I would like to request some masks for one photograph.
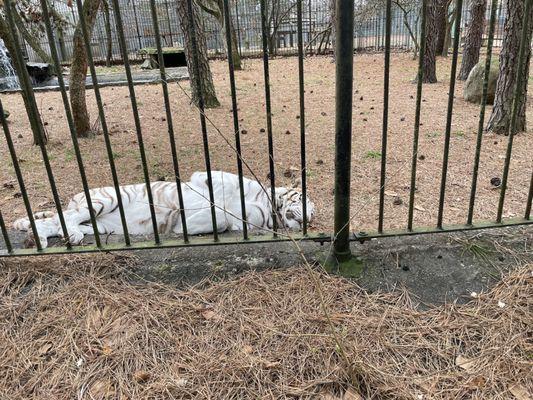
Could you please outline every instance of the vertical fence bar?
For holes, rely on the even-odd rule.
[[[61,94],[73,146],[79,170],[84,193],[87,201],[91,224],[94,231],[94,236],[97,247],[101,248],[101,242],[98,230],[96,219],[86,175],[83,161],[79,146],[76,129],[74,123],[65,86],[58,54],[52,29],[46,0],[41,0],[41,6],[49,43],[50,50],[56,71]]]
[[[140,31],[138,18],[136,8],[136,4],[135,6],[136,1],[134,0],[132,2],[132,6],[133,10],[135,23],[138,40],[139,48],[140,49],[143,47],[142,44]],[[119,10],[115,10],[115,15],[116,13]],[[115,4],[114,7],[116,7]]]
[[[309,44],[308,43],[309,50],[309,54],[313,55],[313,49],[312,38],[313,34],[312,19],[312,0],[309,0],[308,5],[308,14],[309,22],[308,20],[309,32],[308,40]]]
[[[242,57],[242,53],[241,34],[240,19],[238,5],[238,0],[235,0],[235,16],[236,24],[238,39],[238,52],[241,57]]]
[[[233,54],[230,25],[230,11],[228,1],[230,0],[223,0],[225,24],[226,26],[226,36],[227,52],[230,83],[234,128],[235,141],[237,154],[236,153],[239,184],[239,190],[241,205],[241,209],[243,232],[243,238],[248,241],[248,228],[247,217],[244,193],[243,174],[242,158],[240,138],[240,132],[238,112],[238,106],[236,94],[235,76],[234,71]]]
[[[5,224],[1,210],[0,211],[0,230],[4,239],[4,242],[6,246],[8,253],[12,253],[13,250],[11,242],[9,238],[8,232]]]
[[[486,59],[484,74],[484,78],[482,95],[476,145],[475,156],[472,177],[471,189],[467,221],[467,225],[471,225],[473,220],[474,209],[477,186],[478,174],[483,135],[485,119],[486,103],[487,103],[489,79],[493,45],[494,34],[498,0],[493,0],[491,6],[491,10],[489,26]]]
[[[65,239],[67,249],[71,250],[71,244],[69,238],[68,230],[66,225],[58,192],[45,145],[43,141],[43,132],[38,131],[38,144],[40,148],[45,168],[50,185],[60,223]],[[5,6],[4,8],[10,29],[13,36],[16,55],[19,65],[24,66],[26,65],[22,55],[16,25],[14,21],[12,13],[17,11],[12,9],[12,5],[11,0],[5,0]],[[29,94],[28,98],[29,110],[28,116],[30,120],[38,121],[39,113],[33,93],[33,90],[27,70],[24,68],[19,80],[25,91]],[[34,240],[38,241],[38,234]]]
[[[204,152],[204,157],[206,166],[207,180],[209,196],[214,241],[218,241],[217,218],[216,219],[215,201],[212,182],[211,163],[210,159],[208,135],[205,114],[205,109],[203,87],[200,77],[200,65],[198,45],[195,28],[194,12],[192,0],[187,0],[187,5],[189,24],[189,32],[193,56],[192,65],[193,63],[194,74],[197,78],[192,84],[196,84],[196,90],[198,94],[198,106],[200,113],[200,118],[202,133]]]
[[[350,223],[350,187],[351,165],[352,119],[353,87],[353,59],[354,1],[336,1],[336,8],[336,87],[335,144],[335,180],[334,239],[333,254],[338,261],[347,261],[352,257],[349,244]]]
[[[460,37],[461,21],[463,0],[457,0],[456,7],[456,18],[454,28],[454,41],[449,91],[447,116],[445,134],[444,148],[442,172],[437,223],[437,228],[442,229],[444,207],[447,175],[449,156],[449,152],[453,111],[455,89],[457,64],[458,58],[458,53],[460,42]]]
[[[416,104],[414,130],[413,141],[413,145],[411,165],[410,191],[409,198],[408,221],[407,228],[410,232],[413,227],[414,205],[416,186],[416,181],[418,149],[419,136],[422,93],[423,63],[423,60],[425,52],[425,42],[426,22],[427,6],[428,0],[423,0],[421,13],[422,13],[419,44],[420,42],[419,55],[419,60],[417,76],[417,87]]]
[[[143,139],[136,98],[130,66],[128,58],[128,53],[127,44],[124,36],[123,25],[118,0],[113,0],[117,30],[120,46],[123,57],[124,64],[128,85],[131,103],[136,130],[137,138],[143,171],[144,178],[151,217],[155,241],[156,244],[160,244],[160,239],[155,209],[148,168],[146,155],[144,147]],[[81,3],[81,0],[77,0],[77,3]]]
[[[530,45],[528,38],[528,25],[532,22],[528,19],[533,0],[525,0],[525,4],[522,23],[522,28],[518,63],[515,76],[516,78],[515,95],[513,101],[512,111],[509,131],[508,135],[509,135],[502,179],[500,195],[497,213],[497,222],[501,224],[505,199],[513,145],[513,139],[516,132],[516,127],[520,103],[520,99],[522,96],[522,85],[524,77],[523,68],[527,60],[526,57],[526,47]]]
[[[533,195],[533,172],[532,172],[530,180],[529,191],[525,212],[524,218],[527,220],[531,219],[530,218],[532,205]]]
[[[167,0],[166,2],[165,0],[166,13],[167,17],[168,26],[170,37],[170,45],[172,48],[173,44],[173,36],[171,24],[169,9]],[[155,32],[156,37],[158,36],[157,32],[156,34]],[[156,14],[156,21],[157,19],[157,12]]]
[[[86,24],[85,19],[80,19],[81,23],[80,24],[85,49],[87,56],[87,60],[90,72],[100,120],[105,143],[108,160],[112,176],[113,184],[117,198],[117,204],[119,211],[125,242],[128,247],[131,244],[125,214],[119,182],[114,161],[114,157],[111,145],[107,123],[99,86],[91,47]],[[77,5],[79,14],[81,12],[78,4]]]
[[[277,218],[277,210],[275,194],[275,168],[273,150],[272,116],[271,109],[270,79],[269,74],[269,58],[267,38],[266,7],[265,0],[260,0],[261,12],[261,21],[262,43],[263,55],[264,77],[266,111],[267,126],[269,159],[269,170],[271,190],[271,200],[274,237],[277,237],[277,231],[278,227]]]
[[[26,211],[34,237],[34,240],[38,251],[42,250],[42,247],[36,227],[33,213],[23,178],[18,159],[7,122],[4,116],[4,111],[1,99],[0,100],[0,121],[3,128],[11,159],[25,207]]]
[[[304,65],[303,34],[302,7],[303,0],[297,0],[297,9],[298,61],[299,83],[300,120],[300,138],[301,170],[301,174],[303,209],[303,235],[307,235],[307,227],[308,223],[307,216],[307,188],[306,177],[307,173],[306,166],[306,143],[305,136],[306,132],[305,117],[305,106],[304,73]]]
[[[189,242],[187,227],[184,202],[181,184],[181,179],[179,169],[179,163],[177,155],[176,144],[173,126],[173,122],[169,96],[168,85],[165,68],[159,29],[155,0],[150,0],[150,4],[154,29],[156,45],[158,53],[158,60],[163,93],[168,129],[169,139],[171,150],[176,185],[180,209],[180,213],[182,224],[182,229],[185,243]]]
[[[388,124],[389,94],[390,72],[390,58],[391,36],[392,6],[392,0],[387,0],[386,5],[385,47],[384,64],[384,99],[383,110],[382,139],[381,162],[380,193],[379,207],[378,228],[379,233],[383,232],[384,209],[385,193],[386,172],[387,154],[387,146]]]

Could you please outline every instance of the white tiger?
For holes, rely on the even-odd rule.
[[[212,179],[217,225],[217,232],[242,230],[240,193],[238,176],[227,172],[212,171]],[[206,172],[194,172],[189,182],[181,184],[188,233],[192,235],[212,233],[213,229]],[[178,234],[183,233],[178,196],[175,182],[156,181],[151,185],[159,234],[167,234],[172,232]],[[153,234],[153,228],[147,194],[146,184],[120,186],[120,191],[129,233],[134,234]],[[243,178],[247,225],[249,229],[271,229],[273,225],[269,188],[264,188],[256,181],[247,178]],[[98,228],[99,234],[122,234],[123,232],[116,193],[112,186],[89,190]],[[303,222],[303,198],[301,192],[294,189],[280,187],[275,189],[278,226],[290,229],[300,229]],[[84,193],[79,193],[73,197],[64,213],[65,221],[71,244],[80,244],[86,234],[94,234],[89,214],[88,203]],[[57,236],[64,237],[57,213],[51,212],[40,212],[35,214],[35,222],[42,247],[47,247],[47,238]],[[28,218],[21,218],[14,222],[15,229],[28,232],[28,238],[31,244],[33,235]],[[314,205],[307,197],[307,220],[312,221],[314,214]]]

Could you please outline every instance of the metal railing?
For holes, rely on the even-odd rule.
[[[183,47],[184,37],[175,7],[175,2],[170,0],[158,0],[155,5],[157,17],[160,22],[157,35],[152,21],[150,0],[120,0],[118,4],[122,10],[121,15],[125,29],[124,34],[128,47],[128,58],[133,61],[142,59],[139,49],[156,47],[156,36],[162,41],[163,47]],[[280,0],[281,12],[283,18],[274,40],[276,55],[297,54],[297,41],[302,40],[306,54],[313,54],[319,51],[332,51],[332,36],[327,33],[331,20],[329,0],[305,0],[299,5],[302,9],[302,37],[298,39],[298,22],[296,6],[300,2],[292,0]],[[402,10],[393,2],[388,20],[386,7],[378,7],[366,12],[364,1],[356,1],[355,32],[354,48],[358,50],[381,51],[385,48],[387,19],[390,23],[391,49],[413,49],[414,43],[405,22],[408,22],[418,41],[419,35],[417,24],[419,16],[419,7],[412,7],[404,17]],[[231,19],[236,32],[238,52],[245,57],[257,57],[262,55],[261,12],[257,0],[230,1],[228,6]],[[117,44],[119,34],[113,21],[116,8],[112,3],[109,8],[110,24],[106,27],[106,14],[101,10],[98,15],[90,42],[95,62],[101,63],[106,60],[108,35],[105,29],[110,29],[111,35],[111,62],[117,63],[122,62],[123,56]],[[68,63],[72,57],[74,29],[79,20],[76,3],[70,9],[65,3],[56,1],[51,4],[69,22],[55,36],[61,62]],[[219,21],[202,9],[200,13],[203,28],[207,40],[208,52],[211,57],[219,57],[226,53],[226,38]],[[506,9],[501,1],[498,8],[494,34],[494,46],[501,46]],[[31,61],[41,61],[37,55],[24,40],[24,52]],[[44,50],[49,49],[51,43],[45,33],[39,41]],[[469,23],[469,14],[466,8],[462,11],[461,28]]]
[[[148,198],[154,238],[153,242],[133,242],[130,236],[114,159],[112,146],[88,31],[83,17],[81,27],[109,164],[124,234],[123,243],[105,244],[98,235],[97,220],[98,211],[92,202],[67,91],[62,75],[58,74],[59,87],[85,196],[89,205],[90,221],[95,233],[95,246],[72,246],[67,239],[64,247],[52,247],[44,249],[40,242],[31,203],[10,132],[0,99],[0,120],[25,208],[35,240],[35,249],[15,249],[0,209],[0,228],[6,248],[0,256],[109,251],[134,249],[293,240],[277,223],[275,187],[276,187],[274,141],[272,121],[269,62],[270,58],[267,40],[265,0],[261,0],[263,72],[268,144],[270,196],[273,213],[273,228],[270,235],[251,236],[248,230],[246,206],[243,184],[243,171],[246,164],[241,151],[238,102],[233,62],[231,56],[233,51],[229,26],[229,0],[223,0],[226,22],[226,40],[232,107],[234,143],[226,142],[236,154],[243,228],[241,237],[218,235],[216,209],[211,173],[209,140],[201,80],[195,80],[199,97],[198,109],[201,127],[213,232],[212,237],[191,237],[187,230],[180,172],[174,128],[155,0],[150,0],[151,16],[159,58],[159,67],[177,194],[181,205],[179,210],[183,227],[183,238],[168,240],[160,236],[143,138],[135,89],[128,57],[129,48],[124,32],[119,0],[112,0],[120,47],[124,62],[138,146]],[[447,173],[457,65],[460,40],[461,0],[458,1],[449,93],[437,220],[434,227],[414,227],[413,222],[422,95],[423,56],[426,50],[422,40],[417,78],[416,104],[411,166],[411,179],[406,229],[392,231],[383,229],[386,180],[391,47],[392,0],[387,0],[384,51],[384,102],[381,147],[382,156],[379,189],[379,214],[376,232],[350,232],[350,188],[353,81],[354,6],[352,2],[337,1],[336,80],[335,162],[335,210],[334,231],[331,236],[308,231],[307,213],[304,207],[302,233],[294,237],[300,240],[312,240],[320,242],[334,242],[334,252],[339,260],[350,256],[349,241],[363,241],[376,237],[380,237],[456,231],[527,224],[531,224],[531,206],[533,194],[533,176],[523,218],[503,220],[502,214],[513,146],[513,134],[509,135],[496,221],[473,222],[473,211],[476,199],[476,189],[488,90],[489,73],[497,11],[498,0],[492,0],[486,63],[468,214],[465,224],[453,226],[443,225]],[[304,55],[303,0],[297,2],[299,108],[300,112],[300,166],[303,197],[306,206],[307,188]],[[69,238],[66,219],[45,144],[38,142],[64,237]],[[193,53],[192,66],[199,77],[199,64],[192,0],[187,0],[190,36]],[[56,68],[60,71],[60,60],[48,14],[47,0],[41,0],[51,54]],[[23,90],[28,98],[28,118],[35,119],[39,112],[33,97],[32,88],[27,73],[19,77]],[[16,55],[22,64],[22,52],[13,15],[13,0],[4,0],[6,17],[15,39]],[[527,42],[527,17],[532,1],[527,0],[517,67],[524,64]],[[515,132],[521,92],[516,89],[512,112],[510,132]],[[428,0],[423,0],[420,34],[424,37]],[[76,0],[79,13],[82,9],[82,0]],[[521,88],[522,77],[519,73],[517,87]],[[38,124],[32,124],[32,129],[38,129]]]

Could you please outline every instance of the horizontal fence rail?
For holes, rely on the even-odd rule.
[[[312,231],[309,225],[307,208],[308,186],[305,61],[306,18],[312,19],[314,3],[296,0],[295,8],[297,67],[292,78],[298,82],[299,140],[299,162],[303,204],[301,233],[291,234],[280,221],[279,208],[282,204],[276,193],[276,137],[272,111],[277,99],[272,96],[270,63],[275,51],[269,44],[268,1],[258,1],[260,44],[262,58],[262,89],[266,135],[269,174],[263,184],[246,162],[241,141],[240,112],[237,85],[233,53],[242,51],[240,40],[237,48],[233,48],[230,14],[238,11],[237,4],[229,0],[222,0],[224,15],[224,48],[228,55],[227,60],[232,123],[230,138],[224,137],[230,153],[235,157],[238,179],[239,212],[233,215],[242,225],[242,233],[235,235],[219,235],[219,226],[227,216],[216,199],[211,168],[212,151],[209,140],[212,135],[223,134],[211,121],[205,107],[205,90],[200,79],[193,79],[202,75],[197,22],[201,12],[193,0],[186,0],[188,38],[191,42],[192,92],[197,94],[198,137],[202,140],[203,159],[207,174],[207,192],[198,194],[208,202],[212,234],[202,237],[190,235],[183,190],[196,190],[187,186],[180,173],[180,165],[187,161],[179,158],[177,149],[181,136],[173,121],[173,103],[170,95],[163,51],[166,33],[162,29],[172,29],[166,11],[161,15],[162,2],[154,0],[127,8],[121,0],[112,0],[110,4],[121,57],[124,62],[132,115],[124,114],[124,118],[133,120],[135,127],[135,141],[141,165],[149,212],[148,224],[153,234],[153,240],[136,239],[130,234],[127,207],[131,194],[121,186],[118,176],[104,100],[101,92],[95,65],[97,58],[82,12],[82,0],[76,0],[75,9],[81,19],[81,30],[102,134],[115,197],[111,202],[123,232],[120,243],[108,243],[100,229],[98,219],[104,207],[103,202],[93,201],[94,194],[89,187],[86,163],[81,152],[67,89],[62,75],[58,74],[59,88],[82,188],[87,204],[84,232],[80,232],[72,209],[63,205],[47,147],[42,139],[38,143],[63,239],[59,246],[45,248],[45,243],[41,243],[42,215],[35,213],[20,162],[0,98],[0,120],[8,152],[28,220],[27,230],[33,234],[34,248],[21,249],[15,246],[5,218],[9,210],[0,210],[0,231],[5,249],[0,250],[0,257],[8,256],[110,251],[303,240],[324,243],[333,242],[338,256],[350,254],[349,242],[384,237],[461,231],[531,224],[531,206],[533,194],[533,173],[522,218],[503,219],[503,209],[510,170],[514,135],[508,135],[496,220],[492,221],[473,221],[480,164],[490,68],[497,24],[502,11],[501,2],[493,0],[488,8],[489,25],[483,90],[469,196],[468,215],[464,224],[444,225],[444,219],[451,133],[454,109],[456,74],[464,12],[462,0],[456,1],[453,48],[438,199],[438,215],[433,227],[416,227],[414,220],[423,87],[423,58],[426,51],[424,39],[420,41],[411,160],[409,198],[404,229],[388,230],[384,227],[385,217],[384,202],[387,185],[391,54],[393,48],[395,14],[392,0],[386,0],[383,20],[375,28],[383,31],[383,107],[380,144],[381,158],[377,191],[379,199],[376,231],[358,231],[351,226],[350,196],[358,196],[350,188],[353,94],[354,65],[353,48],[357,46],[357,28],[352,17],[359,10],[352,4],[338,2],[336,28],[336,134],[335,211],[334,231],[331,235]],[[153,31],[154,45],[158,52],[158,64],[167,131],[170,146],[177,200],[174,210],[180,219],[182,234],[178,239],[163,236],[161,215],[166,212],[152,191],[153,183],[139,110],[138,94],[134,86],[129,55],[136,46],[126,34],[128,29],[149,26]],[[252,234],[249,218],[250,208],[245,197],[244,175],[250,175],[261,184],[262,194],[268,199],[272,222],[262,235]],[[29,76],[25,73],[18,77],[27,106],[28,117],[36,138],[43,138],[44,132],[37,122],[39,113]],[[57,71],[61,70],[61,53],[57,33],[51,22],[48,0],[40,0],[52,60]],[[5,13],[17,50],[15,56],[20,64],[24,62],[19,33],[13,17],[16,5],[14,0],[4,0]],[[526,1],[517,67],[525,63],[527,45],[527,19],[532,1]],[[421,38],[425,37],[429,0],[422,0],[417,29]],[[522,92],[515,90],[511,117],[511,132],[515,131]],[[71,243],[77,234],[90,232],[94,234],[95,245],[76,246]],[[149,13],[148,22],[137,13],[146,6]],[[136,22],[132,25],[125,17],[133,11]],[[521,89],[523,76],[518,74],[517,87]],[[249,9],[244,4],[238,3],[242,13]],[[245,29],[237,19],[240,30]]]

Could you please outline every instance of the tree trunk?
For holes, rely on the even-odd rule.
[[[332,62],[336,62],[336,28],[335,30],[336,24],[336,0],[329,0],[329,4],[330,20],[331,28],[332,56]]]
[[[53,70],[53,61],[50,55],[46,53],[40,44],[37,37],[29,32],[26,27],[25,23],[17,12],[14,12],[13,15],[15,23],[22,37],[35,52],[42,61],[42,62],[50,64]]]
[[[37,113],[36,118],[31,118],[31,109],[30,107],[31,103],[36,104],[36,103],[33,91],[28,92],[24,90],[24,86],[21,81],[21,93],[26,110],[33,133],[34,145],[37,145],[41,142],[46,145],[48,139],[39,113]],[[0,14],[0,38],[3,39],[5,45],[11,56],[12,64],[20,82],[22,74],[27,73],[26,66],[19,63],[17,57],[15,57],[16,53],[15,43],[7,22],[4,18],[2,14]]]
[[[436,18],[437,0],[430,0],[427,8],[426,25],[425,49],[423,61],[423,76],[422,81],[425,83],[433,83],[437,82],[436,69],[436,55],[437,35]]]
[[[526,130],[526,105],[530,58],[531,56],[531,48],[528,44],[532,41],[533,25],[533,6],[528,19],[529,23],[528,26],[525,63],[518,67],[519,51],[524,9],[526,0],[506,0],[507,12],[507,16],[504,27],[504,32],[502,48],[499,60],[500,64],[494,104],[491,116],[488,123],[487,130],[500,134],[509,134],[513,100],[516,90],[517,78],[518,74],[523,76],[521,88],[522,97],[519,100],[516,131],[512,134]]]
[[[436,8],[436,23],[437,35],[436,54],[442,54],[444,48],[446,35],[446,31],[448,16],[448,12],[449,0],[437,0]]]
[[[480,50],[482,42],[482,37],[485,24],[485,15],[487,0],[472,0],[470,9],[471,17],[470,24],[467,29],[463,53],[463,57],[460,70],[458,77],[459,80],[466,80],[473,67],[478,63],[479,59]]]
[[[86,100],[86,90],[85,86],[88,66],[87,54],[86,53],[80,21],[77,26],[74,33],[73,44],[73,55],[69,81],[70,101],[76,130],[78,137],[90,137],[92,134]],[[89,38],[91,38],[101,0],[85,0],[83,7],[83,15],[84,15]]]
[[[224,6],[222,0],[199,0],[198,4],[201,9],[209,14],[215,18],[219,24],[221,28],[222,32],[222,36],[225,38],[226,27],[225,26]],[[235,70],[242,70],[241,59],[239,52],[239,45],[236,32],[234,26],[230,12],[230,34],[232,43],[232,55],[234,67]],[[224,38],[223,42],[227,51],[226,42]]]
[[[444,44],[442,51],[440,54],[444,57],[448,57],[449,48],[450,48],[452,40],[452,36],[451,33],[456,17],[456,11],[454,8],[448,15],[447,21],[446,22],[446,26]]]
[[[106,67],[110,67],[112,59],[112,36],[109,7],[109,4],[107,0],[102,0],[102,5],[104,16],[104,21],[106,37]]]
[[[199,76],[195,73],[194,62],[194,53],[193,44],[191,38],[191,32],[188,11],[187,0],[177,0],[176,5],[182,31],[184,35],[185,49],[192,93],[192,99],[194,104],[198,105],[199,95],[197,88],[199,79],[204,101],[204,107],[209,108],[218,107],[220,104],[217,98],[207,55],[207,46],[204,31],[199,18],[199,9],[193,1],[193,21],[196,40],[196,50],[198,54],[199,66]]]

